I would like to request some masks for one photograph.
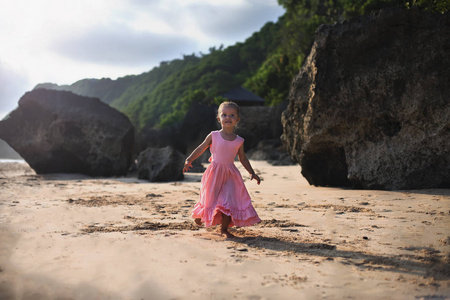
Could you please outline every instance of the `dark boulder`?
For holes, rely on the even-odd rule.
[[[258,143],[256,147],[249,150],[246,154],[247,157],[252,160],[262,161],[266,161],[272,165],[278,166],[285,165],[294,165],[295,163],[285,150],[282,145],[281,141],[278,137],[278,139],[272,139],[262,140]]]
[[[450,27],[449,14],[434,14],[414,9],[408,10],[397,8],[377,12],[371,15],[333,26],[321,26],[316,33],[316,39],[310,54],[300,72],[293,82],[290,93],[290,103],[282,118],[284,129],[282,140],[293,158],[301,165],[303,174],[310,184],[324,186],[347,186],[376,189],[409,189],[450,187],[450,57],[448,53],[450,42]]]
[[[138,179],[147,179],[152,182],[162,182],[183,180],[184,176],[182,172],[186,156],[169,146],[162,148],[148,148],[139,154],[137,163],[138,173]]]
[[[137,139],[137,150],[140,152],[148,148],[160,148],[170,146],[180,152],[189,155],[206,137],[210,132],[219,128],[219,124],[216,119],[217,106],[209,105],[193,104],[188,111],[186,115],[180,123],[172,126],[160,129],[150,128],[145,128],[139,132]],[[196,160],[199,162],[206,162],[209,157],[209,151],[206,151],[204,155]]]
[[[245,139],[245,151],[249,159],[256,160],[263,160],[268,162],[273,165],[292,165],[294,162],[290,157],[282,145],[280,138],[283,132],[281,120],[281,115],[287,106],[287,102],[276,106],[254,106],[252,107],[248,106],[240,107],[240,119],[236,133]]]
[[[240,107],[240,120],[236,129],[236,133],[245,139],[245,149],[249,150],[255,148],[261,141],[266,140],[279,139],[283,132],[283,128],[281,122],[281,115],[286,107],[286,102],[277,106],[244,106]]]
[[[108,176],[125,175],[131,163],[134,138],[134,129],[127,117],[98,99],[81,96],[69,92],[40,89],[36,89],[25,94],[19,101],[19,107],[0,122],[0,137],[19,153],[22,158],[39,174],[50,173],[80,173],[95,176]]]

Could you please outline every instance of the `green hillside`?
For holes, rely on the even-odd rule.
[[[83,79],[69,86],[59,86],[51,84],[43,84],[36,87],[70,90],[78,94],[96,97],[125,113],[138,130],[147,127],[164,127],[176,123],[182,119],[192,103],[212,103],[217,95],[241,85],[266,99],[266,105],[276,105],[287,99],[290,83],[293,77],[297,74],[313,43],[315,30],[322,24],[329,24],[369,13],[373,10],[395,5],[401,5],[407,8],[415,6],[432,11],[446,12],[449,8],[449,0],[418,0],[414,1],[398,0],[277,0],[286,9],[286,13],[275,23],[269,22],[245,41],[226,48],[210,48],[207,54],[184,55],[183,58],[161,63],[150,71],[139,75],[122,77],[116,80],[106,79]]]
[[[244,43],[239,43],[225,49],[221,48],[211,48],[209,53],[199,56],[194,55],[186,56],[181,60],[161,63],[159,67],[154,69],[145,76],[151,77],[130,89],[121,97],[112,103],[113,106],[124,111],[139,127],[148,126],[163,126],[171,124],[181,119],[192,102],[210,102],[216,96],[232,88],[243,84],[252,74],[256,73],[259,67],[267,58],[267,54],[275,50],[280,41],[279,34],[280,24],[268,23]],[[139,97],[133,97],[139,92]]]
[[[99,98],[104,102],[109,104],[119,97],[131,86],[137,83],[141,75],[132,75],[119,78],[116,80],[111,80],[110,78],[94,79],[83,79],[76,82],[70,85],[61,85],[61,86],[51,83],[47,83],[39,84],[34,88],[42,88],[60,90],[67,90],[83,96],[95,97]]]

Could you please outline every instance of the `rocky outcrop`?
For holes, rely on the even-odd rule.
[[[277,139],[269,139],[260,141],[255,148],[250,149],[250,150],[245,152],[248,159],[260,161],[265,161],[273,165],[279,166],[284,165],[294,165],[295,163],[285,150],[282,145],[282,144],[279,138]]]
[[[180,124],[160,129],[150,128],[144,128],[139,134],[137,142],[138,144],[137,148],[139,152],[144,150],[149,147],[156,148],[160,148],[170,146],[182,153],[189,153],[195,149],[205,138],[209,132],[217,129],[219,124],[216,119],[217,106],[207,105],[193,104]]]
[[[290,93],[290,103],[282,118],[284,131],[282,139],[292,157],[302,166],[302,173],[310,184],[322,186],[349,186],[374,189],[411,189],[441,187],[450,187],[450,86],[448,81],[450,77],[450,56],[448,52],[450,41],[450,23],[448,14],[432,14],[417,10],[392,9],[380,11],[370,16],[331,26],[321,26],[316,33],[316,39],[310,54],[300,72],[293,82]]]
[[[22,158],[39,174],[48,173],[80,173],[95,176],[104,176],[125,175],[131,163],[133,142],[134,142],[134,129],[126,116],[95,98],[90,98],[76,95],[70,92],[39,89],[27,93],[20,99],[18,108],[9,114],[5,119],[0,122],[0,137],[19,153]]]
[[[240,107],[240,120],[236,129],[236,133],[245,139],[245,149],[249,150],[255,148],[261,141],[266,140],[279,139],[279,138],[283,132],[283,128],[281,122],[281,113],[285,110],[287,102],[276,106],[269,107],[267,106],[244,106]]]
[[[254,160],[263,160],[268,162],[273,165],[292,165],[294,162],[287,153],[282,144],[280,138],[283,132],[283,128],[281,122],[281,114],[287,108],[287,103],[283,103],[279,105],[270,107],[264,106],[240,107],[240,114],[241,120],[238,124],[236,133],[245,139],[245,150],[248,158]]]
[[[162,182],[183,180],[184,176],[182,172],[184,165],[185,155],[168,146],[163,148],[148,148],[139,154],[137,165],[138,171],[138,179],[147,179],[152,182]]]

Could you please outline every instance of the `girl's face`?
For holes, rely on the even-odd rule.
[[[218,119],[221,124],[222,128],[234,128],[237,124],[239,121],[238,111],[234,107],[228,106],[224,106],[220,112],[219,113]]]

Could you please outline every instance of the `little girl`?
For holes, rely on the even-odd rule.
[[[218,116],[217,118],[221,125],[222,129],[218,131],[211,132],[205,139],[192,153],[186,160],[183,172],[188,171],[192,166],[192,162],[196,159],[209,147],[211,152],[210,164],[203,174],[201,182],[200,200],[194,207],[192,216],[197,224],[200,225],[204,222],[206,227],[221,224],[221,233],[227,237],[234,237],[227,229],[234,225],[241,227],[246,226],[250,226],[261,221],[252,205],[251,200],[240,173],[234,164],[234,160],[237,154],[239,159],[244,168],[251,174],[251,180],[256,179],[258,186],[261,180],[255,172],[245,154],[243,145],[244,139],[235,134],[234,130],[239,120],[239,108],[237,104],[233,102],[223,102],[218,109]]]

